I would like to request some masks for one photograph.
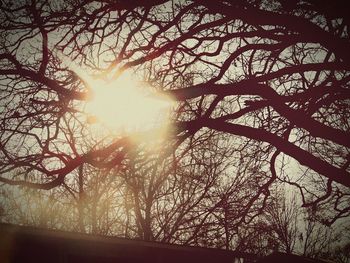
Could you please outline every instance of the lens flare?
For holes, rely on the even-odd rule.
[[[140,82],[134,80],[131,74],[124,72],[119,78],[113,81],[94,80],[90,81],[89,85],[92,93],[92,97],[87,106],[88,113],[96,117],[96,119],[107,126],[116,130],[131,131],[145,131],[155,128],[165,122],[172,104],[170,98],[152,93],[148,92],[147,87],[142,87]]]
[[[85,83],[91,94],[86,106],[86,113],[88,114],[87,123],[91,124],[103,124],[103,126],[118,133],[123,132],[145,132],[153,129],[162,130],[162,135],[167,128],[169,113],[175,102],[170,97],[162,95],[158,93],[150,92],[151,87],[144,83],[135,79],[130,72],[126,71],[122,72],[118,77],[111,80],[94,78],[85,71],[61,52],[56,50],[57,57],[81,79]]]

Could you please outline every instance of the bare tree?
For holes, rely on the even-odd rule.
[[[269,199],[271,185],[277,181],[282,181],[296,187],[300,192],[303,206],[309,207],[326,224],[331,225],[338,219],[349,216],[350,159],[349,120],[349,77],[350,55],[348,5],[345,1],[334,1],[330,4],[307,0],[290,3],[281,0],[193,1],[108,1],[97,2],[88,0],[55,2],[30,0],[24,1],[2,1],[0,19],[0,183],[48,190],[57,187],[71,188],[79,204],[80,222],[84,211],[84,204],[91,206],[92,226],[96,227],[97,202],[103,195],[100,188],[96,186],[92,203],[86,203],[86,194],[81,169],[98,170],[97,175],[106,174],[116,171],[124,176],[125,203],[133,205],[127,213],[133,213],[137,235],[147,239],[160,238],[181,240],[185,235],[174,233],[180,229],[180,223],[174,221],[172,226],[157,222],[158,232],[152,229],[153,208],[166,222],[174,212],[181,218],[181,227],[191,229],[184,242],[198,244],[215,236],[226,236],[222,246],[229,247],[240,224],[252,222],[263,211]],[[178,103],[171,117],[171,132],[167,142],[178,151],[170,161],[159,166],[148,160],[141,167],[134,150],[147,141],[135,142],[130,134],[116,134],[105,131],[93,132],[85,106],[92,95],[89,83],[66,61],[71,61],[88,75],[107,80],[115,80],[129,70],[140,76],[159,93],[172,96]],[[157,185],[163,183],[158,168],[165,165],[168,177],[183,183],[174,193]],[[170,193],[183,207],[178,211],[155,206],[155,200],[160,200]],[[191,143],[207,133],[220,138],[198,151]],[[225,163],[205,163],[208,153],[218,151],[232,154],[232,158],[225,158]],[[188,167],[184,158],[177,168],[177,162],[182,149],[194,150],[190,160],[196,163]],[[219,167],[226,167],[225,186],[217,185],[218,175],[224,171]],[[226,151],[222,151],[223,139],[233,142]],[[286,250],[293,250],[290,240],[284,235]],[[225,229],[218,230],[217,222],[221,222]],[[242,184],[241,192],[236,194],[236,188]],[[148,178],[139,177],[145,170]],[[79,184],[71,184],[77,177]]]
[[[346,248],[348,241],[348,236],[345,234],[349,226],[346,220],[334,226],[328,226],[317,220],[313,211],[308,208],[300,208],[298,204],[300,202],[294,193],[278,186],[274,190],[273,197],[266,206],[263,213],[251,224],[247,226],[243,226],[238,244],[240,250],[250,251],[257,254],[265,255],[275,251],[283,252],[289,254],[298,254],[306,257],[326,260],[327,259],[341,262],[342,258],[346,258]],[[340,252],[338,257],[335,251]]]

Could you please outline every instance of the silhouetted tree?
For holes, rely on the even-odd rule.
[[[224,192],[208,213],[226,226],[251,220],[263,210],[270,193],[270,185],[279,180],[299,188],[304,206],[308,206],[326,224],[331,225],[339,218],[349,216],[350,157],[349,122],[349,78],[350,56],[348,5],[346,1],[333,1],[327,4],[312,0],[288,2],[280,0],[192,1],[73,1],[2,1],[0,17],[0,128],[0,182],[7,184],[42,189],[50,189],[70,183],[80,167],[94,168],[107,172],[113,169],[129,169],[136,145],[128,136],[111,134],[101,131],[101,137],[92,132],[84,106],[90,95],[88,84],[76,74],[62,57],[67,57],[89,74],[104,78],[116,78],[128,69],[139,75],[157,91],[171,96],[179,102],[172,118],[171,135],[166,142],[176,149],[187,148],[192,139],[211,131],[223,138],[208,145],[208,151],[222,147],[222,140],[229,140],[234,164],[231,181],[227,179],[227,191],[234,182],[245,182],[241,196],[251,196],[243,206],[237,206],[240,215],[235,218],[233,209],[235,200]],[[142,201],[149,208],[156,193],[135,197],[133,202]],[[146,236],[149,226],[147,211],[138,218]],[[177,170],[176,176],[200,176],[184,166]],[[207,174],[188,185],[210,183]],[[193,156],[198,166],[207,156],[203,152],[200,157]],[[224,216],[216,217],[214,209],[222,209]],[[226,247],[231,238],[226,230]],[[216,165],[209,164],[212,173]],[[242,150],[244,155],[234,154]],[[134,174],[129,171],[124,177]],[[214,199],[215,193],[211,196],[205,198]],[[168,164],[168,170],[175,164]]]

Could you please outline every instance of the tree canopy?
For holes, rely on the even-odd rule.
[[[173,195],[172,200],[180,200],[184,210],[175,212],[185,216],[194,206],[211,204],[206,220],[214,214],[215,209],[227,207],[225,222],[232,227],[253,218],[266,206],[274,184],[280,182],[293,186],[300,194],[303,205],[315,211],[333,210],[323,215],[323,223],[331,225],[339,218],[350,215],[350,152],[350,110],[349,103],[350,63],[349,18],[347,1],[324,2],[313,0],[288,1],[284,0],[244,0],[230,1],[191,0],[177,1],[159,0],[141,1],[106,0],[102,1],[82,0],[57,1],[33,0],[29,1],[2,1],[0,19],[0,183],[47,190],[70,185],[79,173],[87,176],[89,169],[102,174],[114,173],[123,178],[133,187],[134,199],[148,205],[149,213],[157,197],[169,201],[167,196],[177,189],[184,194]],[[103,83],[110,83],[128,73],[138,78],[146,90],[174,99],[168,118],[166,136],[160,135],[156,129],[115,132],[88,114],[86,106],[94,96],[88,78],[101,80],[97,89],[102,89]],[[144,231],[152,214],[137,214]],[[162,226],[165,241],[175,233]],[[160,202],[158,212],[169,220],[169,216]],[[130,112],[121,110],[116,113],[128,119]],[[186,221],[203,220],[193,214]],[[140,103],[139,109],[135,114],[139,115],[145,111]],[[165,178],[172,178],[163,189]],[[121,101],[112,102],[111,110]],[[127,103],[132,104],[134,98],[130,97]],[[196,235],[202,230],[194,229]]]

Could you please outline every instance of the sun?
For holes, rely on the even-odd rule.
[[[133,132],[137,131],[146,131],[160,126],[166,121],[172,102],[170,98],[154,93],[150,92],[150,87],[140,81],[137,81],[129,72],[125,72],[115,80],[111,81],[90,78],[88,84],[92,95],[90,101],[88,101],[86,109],[88,114],[99,122],[115,131]]]
[[[109,79],[103,79],[95,78],[90,75],[61,52],[55,49],[56,56],[82,80],[86,85],[91,95],[88,100],[84,111],[87,115],[87,122],[92,125],[95,124],[101,124],[106,127],[111,131],[118,133],[123,132],[140,132],[152,130],[158,130],[158,134],[161,129],[162,136],[167,128],[169,114],[174,105],[174,101],[168,96],[162,95],[158,93],[151,92],[152,88],[143,82],[136,79],[137,78],[126,69],[117,78]]]

